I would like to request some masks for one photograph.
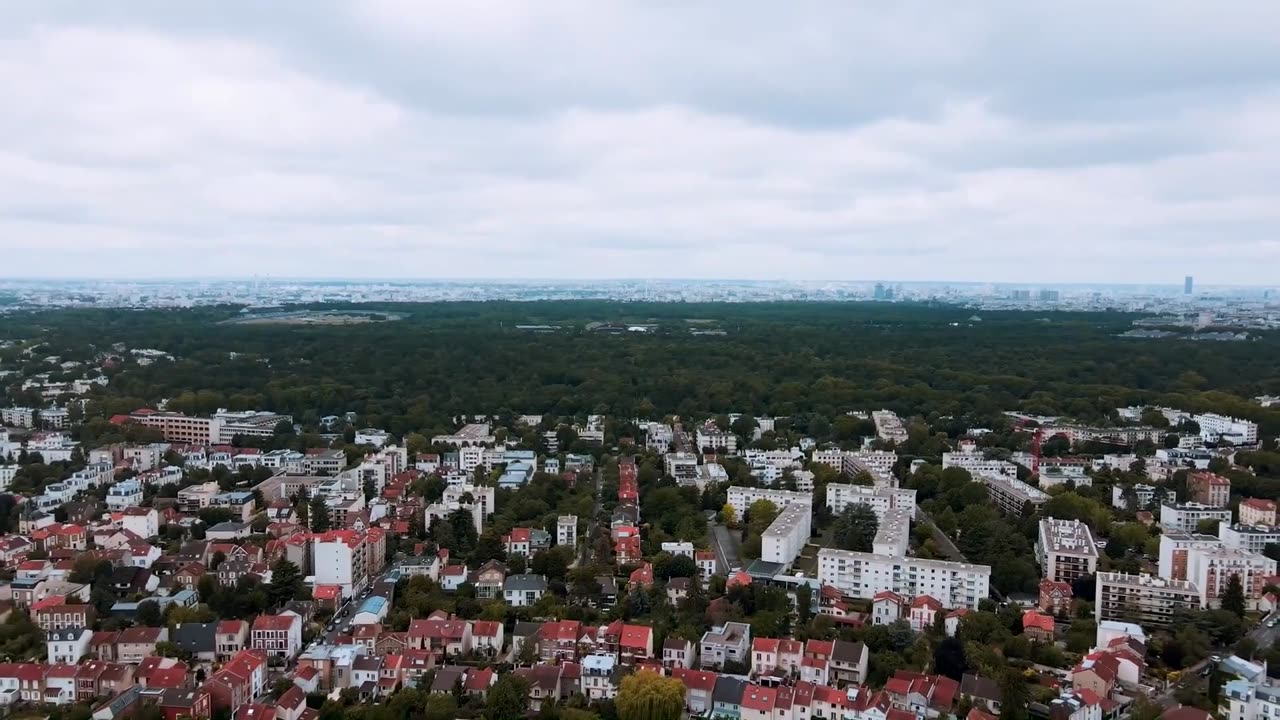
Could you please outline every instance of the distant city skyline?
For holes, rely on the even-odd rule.
[[[1198,3],[1082,3],[1065,16],[1057,6],[999,0],[972,7],[912,0],[884,5],[827,1],[796,8],[756,3],[445,2],[441,0],[315,0],[92,3],[51,0],[0,6],[0,66],[8,111],[0,115],[0,274],[19,277],[112,279],[245,277],[257,273],[316,278],[692,278],[837,281],[852,277],[936,282],[1173,284],[1189,273],[1204,285],[1275,283],[1280,257],[1280,46],[1280,2],[1241,0],[1231,11]]]

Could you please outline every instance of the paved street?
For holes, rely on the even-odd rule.
[[[361,604],[369,595],[368,588],[371,588],[388,579],[388,576],[399,568],[399,562],[389,564],[382,574],[376,578],[367,586],[365,591],[348,601],[347,605],[339,609],[338,614],[332,621],[335,629],[329,630],[327,626],[324,634],[319,640],[325,643],[332,644],[337,636],[349,631],[350,624]],[[345,617],[341,615],[344,609],[348,612]]]
[[[585,566],[593,560],[594,550],[594,540],[600,520],[600,514],[602,506],[602,495],[603,487],[601,469],[596,468],[592,474],[593,481],[595,485],[595,503],[591,517],[579,551],[579,564]]]

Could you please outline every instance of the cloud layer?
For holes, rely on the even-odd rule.
[[[1186,272],[1208,283],[1276,283],[1280,249],[1280,3],[1080,2],[1070,8],[1011,0],[971,6],[918,2],[685,3],[558,0],[551,2],[361,0],[71,3],[51,0],[0,8],[0,85],[8,92],[0,118],[0,276],[153,277],[686,277],[1176,282]]]

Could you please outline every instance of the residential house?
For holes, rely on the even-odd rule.
[[[267,656],[259,651],[251,650],[243,650],[238,653],[217,672],[207,679],[203,686],[210,693],[212,706],[216,711],[233,709],[261,695],[266,689]]]
[[[167,642],[169,638],[168,628],[133,627],[121,631],[116,639],[115,657],[118,662],[138,664],[144,658],[156,654],[156,645],[161,642]]]
[[[191,689],[187,688],[167,688],[161,694],[157,704],[163,720],[178,720],[182,718],[210,718],[213,714],[212,699],[210,693],[202,688]]]
[[[561,678],[564,666],[556,665],[540,664],[530,668],[517,668],[515,672],[525,678],[529,683],[529,709],[534,712],[540,712],[544,703],[555,702],[559,701],[561,697]]]
[[[71,627],[52,631],[47,634],[47,662],[75,665],[89,653],[89,645],[93,632],[83,627]]]
[[[544,622],[538,632],[539,657],[546,662],[577,661],[584,653],[584,648],[595,645],[595,640],[580,621],[572,620]]]
[[[406,634],[407,645],[411,648],[429,651],[436,662],[442,662],[447,659],[460,657],[470,652],[472,648],[472,626],[468,621],[442,616],[435,616],[425,619],[416,619],[412,621]]]
[[[207,623],[182,623],[175,626],[172,632],[172,642],[192,657],[196,661],[212,663],[217,659],[216,646],[216,641],[218,622]]]
[[[507,604],[513,607],[527,607],[536,603],[547,590],[547,582],[545,576],[532,574],[521,574],[507,577],[503,585],[503,597]]]
[[[689,669],[694,666],[695,652],[693,643],[682,638],[668,637],[664,642],[662,663],[669,672],[678,668]]]
[[[893,708],[912,713],[917,718],[940,718],[949,716],[952,712],[959,692],[959,683],[948,677],[937,675],[926,675],[899,669],[884,687],[891,701]]]
[[[997,716],[1000,714],[1003,694],[999,684],[994,680],[975,674],[965,673],[962,677],[959,692],[960,697],[969,701],[972,707],[977,708]]]
[[[137,665],[135,672],[135,682],[142,687],[157,689],[175,688],[183,688],[188,686],[189,668],[184,662],[175,658],[149,656],[142,659]]]
[[[1119,678],[1119,660],[1111,654],[1100,652],[1092,652],[1083,659],[1071,672],[1072,687],[1078,691],[1089,690],[1101,698],[1109,698]]]
[[[909,623],[915,632],[924,632],[933,627],[936,618],[943,607],[939,601],[928,595],[923,595],[915,598],[910,605],[908,615]]]
[[[734,663],[748,668],[750,659],[750,625],[744,623],[730,622],[703,633],[699,649],[701,668],[723,668],[726,663]]]
[[[830,677],[832,681],[846,685],[861,684],[866,682],[869,656],[867,648],[862,643],[837,640],[833,642],[829,664]]]
[[[229,659],[237,655],[247,648],[249,633],[249,625],[247,621],[241,620],[225,620],[217,623],[216,642],[216,655],[219,660]]]
[[[803,644],[793,639],[756,638],[752,641],[751,652],[751,676],[779,675],[783,676],[794,675],[798,676],[803,654]]]
[[[958,631],[959,627],[965,616],[971,612],[966,608],[958,608],[948,613],[944,619],[944,628],[945,634],[949,637],[955,637]]]
[[[1023,634],[1034,642],[1045,643],[1052,643],[1054,639],[1055,620],[1051,615],[1045,614],[1036,609],[1028,609],[1023,614],[1022,622]]]
[[[626,624],[619,620],[603,628],[600,633],[600,640],[604,650],[618,655],[620,661],[625,665],[631,665],[638,661],[653,659],[653,632],[650,626]]]
[[[741,704],[748,683],[744,680],[728,675],[722,675],[717,678],[712,695],[712,705],[711,714],[713,718],[724,718],[735,720],[741,717]]]
[[[1071,584],[1066,582],[1058,582],[1048,579],[1042,579],[1039,585],[1039,601],[1038,606],[1042,611],[1054,615],[1065,615],[1070,612],[1070,607],[1073,597],[1073,592]]]
[[[582,660],[581,692],[589,702],[601,700],[611,700],[616,697],[620,681],[620,668],[617,657],[610,653],[600,652],[586,657]]]
[[[490,560],[483,565],[475,572],[473,581],[478,599],[490,599],[503,597],[503,593],[507,572],[506,566],[496,560]]]
[[[260,650],[270,657],[288,659],[298,654],[302,647],[302,618],[294,613],[275,615],[258,615],[253,622],[250,639],[250,647],[255,650]]]
[[[60,598],[50,598],[36,603],[31,607],[33,618],[38,626],[46,632],[67,628],[82,627],[91,627],[96,617],[94,605],[82,603],[67,604]]]
[[[713,695],[719,676],[713,672],[679,668],[672,670],[672,677],[681,681],[685,687],[685,708],[690,715],[704,715],[713,707]]]
[[[495,659],[500,656],[504,647],[504,626],[502,622],[477,620],[472,622],[471,632],[473,650],[483,657]]]
[[[895,622],[902,617],[902,612],[905,600],[895,592],[886,590],[876,593],[872,600],[872,622],[876,625],[886,625]]]

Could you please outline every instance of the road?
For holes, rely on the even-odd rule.
[[[600,469],[596,468],[592,475],[595,486],[595,504],[578,556],[578,566],[588,566],[593,559],[594,548],[596,532],[599,525],[602,502],[603,483]]]
[[[362,593],[353,598],[338,610],[338,615],[333,619],[334,627],[331,631],[326,627],[325,633],[319,640],[327,644],[332,644],[339,635],[349,632],[351,622],[359,606],[369,594],[370,589],[382,582],[387,580],[389,575],[399,569],[399,562],[395,562],[388,565],[382,574],[370,582]],[[348,611],[346,617],[340,616],[344,609]]]

